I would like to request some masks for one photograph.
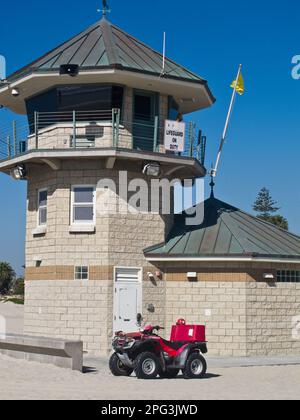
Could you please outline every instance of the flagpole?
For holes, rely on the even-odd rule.
[[[221,157],[221,156],[226,138],[227,133],[229,124],[233,110],[237,92],[236,90],[241,72],[242,66],[242,64],[240,64],[235,82],[235,84],[233,88],[233,92],[228,112],[222,137],[219,149],[215,167],[216,168],[212,169],[211,174],[212,177],[216,177],[217,172]]]

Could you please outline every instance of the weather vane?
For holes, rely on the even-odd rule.
[[[111,12],[111,11],[107,2],[107,0],[102,0],[103,4],[103,6],[102,10],[100,9],[97,10],[97,12],[102,12],[103,16],[106,16],[106,14]]]

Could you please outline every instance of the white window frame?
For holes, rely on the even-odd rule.
[[[276,279],[278,283],[289,283],[287,284],[295,283],[299,284],[300,282],[300,270],[282,269],[281,270],[277,270]],[[285,277],[285,280],[282,279]],[[291,274],[294,273],[294,275]]]
[[[89,266],[87,265],[84,265],[80,266],[75,266],[74,269],[74,280],[77,281],[87,281],[89,280],[90,270]],[[82,269],[83,268],[87,268],[87,279],[77,279],[76,276],[76,269],[79,268],[81,269],[81,270],[82,271]],[[81,272],[81,274],[83,273]]]
[[[95,225],[96,221],[96,190],[95,185],[73,185],[71,189],[71,209],[70,214],[71,218],[70,222],[71,226],[84,225]],[[74,218],[74,212],[75,200],[74,202],[75,194],[75,190],[78,188],[92,188],[93,190],[93,220],[79,221],[75,221]],[[82,206],[90,207],[91,203],[80,203],[81,207]]]
[[[37,200],[37,226],[40,227],[46,227],[47,225],[48,219],[48,188],[38,189]],[[40,206],[40,194],[44,192],[46,192],[47,194],[47,202],[46,206]],[[40,210],[46,208],[47,214],[46,218],[46,222],[42,224],[40,222]]]

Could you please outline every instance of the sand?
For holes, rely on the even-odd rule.
[[[236,365],[230,360],[209,363],[208,374],[205,379],[188,381],[179,377],[174,380],[163,380],[139,381],[133,376],[129,378],[116,378],[111,375],[107,366],[107,360],[87,358],[86,363],[89,367],[84,374],[53,366],[13,359],[0,355],[0,400],[12,400],[16,399],[33,400],[65,399],[70,400],[123,400],[163,400],[242,399],[300,399],[300,364],[291,366],[225,367]],[[23,306],[0,302],[0,319],[4,317],[8,333],[22,333],[23,327]],[[290,359],[290,364],[298,361]],[[240,359],[236,363],[241,364]],[[256,359],[254,364],[259,363]]]
[[[24,305],[17,305],[13,303],[9,302],[6,303],[0,302],[0,333],[5,332],[5,331],[2,331],[3,325],[3,320],[6,327],[6,332],[7,334],[23,334],[24,314]]]
[[[300,366],[281,366],[230,368],[211,368],[206,378],[201,380],[185,380],[180,377],[174,380],[163,380],[159,379],[148,381],[137,380],[134,376],[129,378],[117,378],[110,375],[106,365],[95,371],[91,370],[83,374],[49,365],[43,365],[33,362],[16,360],[0,355],[0,400],[9,400],[18,399],[31,400],[35,399],[42,400],[56,399],[79,400],[140,400],[158,400],[162,399],[169,400],[238,399],[300,399]]]

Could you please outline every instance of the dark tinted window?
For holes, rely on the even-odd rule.
[[[177,104],[173,98],[171,97],[169,97],[169,103],[168,118],[171,120],[176,120],[178,116],[179,108]]]
[[[153,116],[152,107],[152,98],[148,96],[135,95],[135,118],[136,118],[141,120],[150,121]]]
[[[123,100],[123,87],[119,86],[103,85],[68,85],[66,86],[60,86],[26,101],[27,112],[30,125],[30,131],[34,132],[34,112],[58,113],[54,115],[41,116],[39,123],[39,128],[60,122],[72,120],[72,111],[94,111],[89,114],[84,114],[85,118],[91,121],[100,119],[107,120],[111,118],[111,109],[116,108],[122,110]]]
[[[116,86],[100,86],[85,85],[81,86],[68,86],[62,87],[57,89],[58,99],[58,110],[63,111],[73,110],[80,111],[107,111],[113,108],[122,108],[123,94],[123,88]]]

